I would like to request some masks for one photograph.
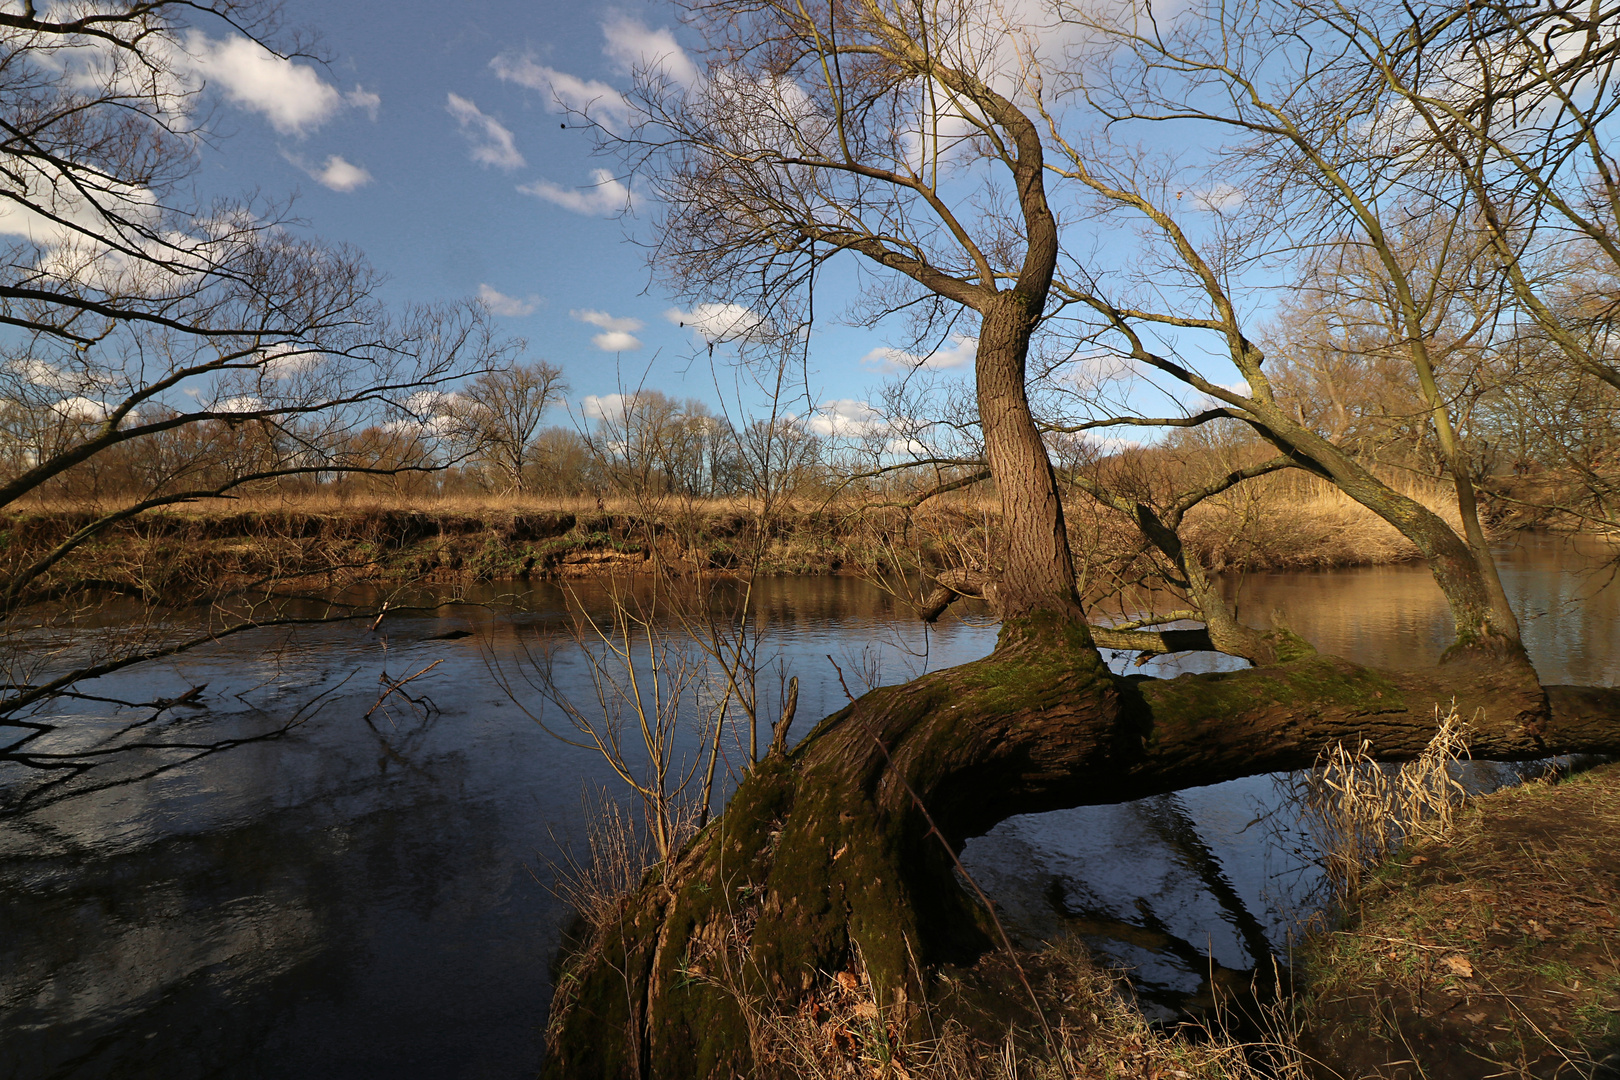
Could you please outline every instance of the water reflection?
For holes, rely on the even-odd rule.
[[[100,681],[94,692],[136,701],[174,695],[205,682],[207,710],[169,716],[160,734],[171,743],[247,737],[274,729],[313,700],[321,704],[308,721],[274,741],[250,744],[147,777],[174,755],[129,754],[122,783],[87,776],[79,794],[0,821],[0,1077],[328,1077],[332,1076],[515,1077],[536,1071],[549,988],[548,965],[567,914],[552,895],[549,859],[581,844],[581,789],[611,781],[600,759],[546,737],[508,700],[486,666],[486,649],[510,666],[521,658],[520,637],[559,626],[562,594],[542,585],[516,596],[494,587],[439,615],[390,617],[376,634],[360,623],[230,641],[171,664]],[[931,630],[897,618],[887,597],[854,581],[832,580],[767,582],[757,608],[768,642],[802,678],[801,715],[814,720],[844,703],[826,655],[852,670],[874,649],[888,682],[981,655],[993,644],[994,626],[969,616]],[[60,744],[93,742],[127,725],[128,712],[83,702],[81,711],[61,715]],[[393,705],[362,719],[379,697],[379,676],[407,674],[443,661],[410,689],[430,697],[437,711]],[[14,768],[0,780],[15,790],[27,780]],[[602,607],[606,596],[586,589],[586,606]]]
[[[1121,805],[1084,807],[1008,820],[969,844],[962,859],[1028,939],[1041,940],[1072,932],[1133,975],[1149,1002],[1169,1009],[1199,1002],[1212,975],[1252,968],[1270,952],[1285,956],[1289,935],[1316,894],[1320,874],[1293,844],[1266,825],[1279,794],[1269,777],[1253,777]],[[1435,663],[1450,640],[1450,617],[1442,594],[1421,564],[1327,572],[1257,575],[1224,583],[1248,621],[1264,624],[1273,613],[1320,649],[1372,665],[1409,668]],[[1530,535],[1501,553],[1502,577],[1521,621],[1530,657],[1546,682],[1612,685],[1620,680],[1620,658],[1613,646],[1620,612],[1620,589],[1607,588],[1613,549],[1597,542]],[[1474,762],[1467,767],[1466,785],[1477,793],[1519,780],[1527,767]],[[1220,658],[1192,655],[1166,658],[1146,670],[1161,676],[1202,669]]]
[[[548,963],[566,913],[550,892],[549,855],[581,846],[581,786],[609,781],[600,759],[547,738],[507,699],[485,665],[485,650],[515,662],[522,635],[557,628],[562,596],[543,585],[517,596],[529,615],[476,606],[386,620],[379,634],[355,623],[280,637],[239,638],[159,668],[104,681],[98,692],[140,700],[207,683],[206,708],[167,720],[169,738],[261,735],[318,697],[323,704],[307,722],[271,742],[247,744],[137,782],[105,787],[0,821],[0,1077],[516,1077],[536,1070],[549,991]],[[1027,937],[1087,931],[1166,994],[1195,995],[1198,965],[1243,970],[1282,937],[1301,870],[1249,823],[1272,790],[1264,777],[1127,804],[1013,819],[968,846],[966,862]],[[887,597],[855,580],[768,581],[758,597],[761,627],[801,682],[800,731],[844,703],[827,654],[850,673],[875,658],[887,683],[987,653],[995,628],[970,610],[930,630],[902,618]],[[1445,607],[1420,567],[1248,578],[1237,595],[1249,617],[1280,607],[1290,625],[1323,648],[1369,662],[1425,662],[1445,643]],[[1525,616],[1531,654],[1550,681],[1614,682],[1615,592],[1596,592],[1589,556],[1545,543],[1513,552],[1503,569]],[[439,711],[395,707],[362,719],[377,699],[382,672],[395,677],[443,662],[415,685]],[[117,709],[89,705],[64,720],[63,739],[88,739],[128,721]],[[468,597],[480,604],[514,600],[507,586]],[[1146,670],[1172,674],[1187,658],[1162,658]]]

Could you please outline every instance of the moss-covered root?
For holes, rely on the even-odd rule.
[[[1024,620],[1006,625],[996,652],[984,660],[871,693],[821,723],[790,755],[768,757],[744,780],[723,816],[698,835],[674,864],[627,900],[621,921],[570,959],[559,985],[549,1032],[548,1077],[690,1079],[755,1075],[753,1019],[761,1009],[792,1009],[820,978],[846,970],[857,945],[885,1006],[917,999],[918,981],[937,963],[969,961],[991,945],[981,914],[956,881],[947,850],[1014,814],[1135,798],[1180,787],[1308,764],[1333,741],[1369,739],[1378,757],[1414,757],[1433,735],[1433,704],[1453,699],[1474,722],[1475,755],[1518,759],[1567,750],[1620,750],[1619,697],[1582,697],[1572,723],[1547,709],[1548,696],[1516,667],[1495,672],[1449,666],[1430,673],[1376,672],[1333,657],[1308,655],[1277,667],[1160,682],[1116,679],[1107,672],[1081,625]]]
[[[1116,730],[1117,688],[1081,629],[1030,624],[1004,630],[1001,648],[986,660],[871,693],[819,725],[789,756],[771,756],[750,772],[723,815],[696,838],[667,874],[632,897],[618,926],[568,960],[548,1033],[547,1077],[705,1077],[753,1074],[749,1017],[744,1007],[791,1008],[822,974],[846,970],[858,945],[878,993],[890,1004],[916,998],[918,973],[941,961],[972,959],[989,945],[980,914],[953,879],[951,856],[929,822],[952,844],[1027,806],[1030,793],[1053,792],[1072,777],[1072,759],[1107,757],[1095,736]]]

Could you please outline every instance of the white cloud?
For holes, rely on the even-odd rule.
[[[588,395],[580,401],[580,410],[583,416],[588,419],[606,420],[623,424],[628,413],[635,406],[636,394],[609,394],[607,395]]]
[[[955,368],[975,361],[978,342],[975,337],[954,333],[951,337],[953,344],[926,355],[912,354],[896,348],[882,347],[872,350],[861,359],[863,363],[880,366],[892,370],[910,370],[921,368],[940,370]]]
[[[625,75],[657,71],[681,86],[692,87],[700,81],[700,73],[676,41],[670,29],[651,30],[640,20],[619,13],[603,22],[604,52],[618,73]]]
[[[634,336],[634,332],[642,329],[644,324],[638,319],[626,317],[615,318],[606,312],[592,309],[574,309],[569,314],[576,320],[599,327],[603,332],[593,336],[592,341],[601,350],[611,352],[633,351],[642,347],[642,342]]]
[[[512,297],[502,293],[487,284],[480,283],[477,295],[480,302],[493,314],[506,317],[523,317],[533,314],[541,302],[541,298],[533,294],[523,298]]]
[[[1244,379],[1231,383],[1214,383],[1213,385],[1237,395],[1247,398],[1252,396],[1252,390]],[[1200,409],[1215,408],[1223,408],[1228,406],[1227,402],[1211,394],[1201,394],[1194,399],[1197,403],[1195,407]]]
[[[363,110],[367,112],[371,120],[376,121],[381,102],[380,94],[366,91],[358,83],[354,90],[345,95],[346,101],[351,107]]]
[[[608,216],[629,210],[633,201],[631,191],[607,169],[596,169],[592,171],[593,184],[585,188],[565,188],[543,179],[517,188],[519,192],[532,195],[577,213],[596,216]]]
[[[240,414],[256,412],[264,408],[264,402],[259,398],[252,395],[237,395],[217,402],[211,406],[210,411],[221,413]]]
[[[448,93],[447,110],[456,120],[471,149],[471,158],[479,164],[509,170],[523,167],[527,162],[516,148],[513,133],[493,118],[482,113],[473,102],[454,93]]]
[[[1241,207],[1247,199],[1244,190],[1227,182],[1219,182],[1207,189],[1186,192],[1194,207],[1199,210],[1218,212]]]
[[[110,409],[106,402],[93,400],[83,396],[74,396],[63,399],[50,407],[68,420],[87,422],[100,422],[107,418]]]
[[[347,192],[355,190],[371,182],[373,177],[365,168],[355,165],[338,155],[329,156],[323,164],[315,165],[296,154],[284,153],[286,159],[325,187],[338,192]]]
[[[261,361],[261,370],[270,377],[279,380],[286,379],[319,366],[329,358],[325,352],[304,346],[288,343],[277,343],[258,350]]]
[[[352,164],[339,155],[331,155],[317,173],[312,174],[319,183],[332,190],[342,192],[352,191],[371,182],[372,176],[365,168]]]
[[[603,311],[588,309],[576,309],[570,311],[570,317],[609,332],[633,332],[642,329],[644,325],[640,320],[628,317],[616,318]]]
[[[421,416],[430,416],[436,413],[451,411],[451,405],[456,395],[452,392],[437,390],[422,390],[414,393],[407,398],[404,408],[414,415]]]
[[[491,67],[498,78],[545,94],[544,107],[551,113],[582,113],[611,131],[624,131],[628,126],[632,108],[622,93],[607,83],[595,80],[585,80],[537,63],[532,55],[501,54],[491,61]]]
[[[20,357],[8,361],[7,367],[28,383],[67,396],[72,397],[86,390],[111,386],[114,380],[106,374],[89,370],[65,371],[43,360],[31,357]]]
[[[424,389],[413,394],[406,400],[404,407],[409,415],[383,424],[385,430],[428,438],[442,438],[454,436],[461,427],[456,414],[463,398],[458,393]]]
[[[257,43],[237,35],[216,41],[198,30],[187,33],[184,56],[192,69],[232,103],[263,115],[280,134],[300,136],[322,125],[347,105],[374,112],[381,98],[359,88],[347,96],[322,79],[315,68],[277,56]]]
[[[680,326],[692,329],[697,336],[708,343],[744,340],[758,342],[766,341],[775,331],[770,321],[747,307],[733,303],[702,303],[695,306],[688,312],[673,307],[664,313],[666,319]]]
[[[624,352],[637,350],[642,347],[642,342],[632,334],[624,331],[609,331],[593,335],[592,342],[597,348],[609,352]]]
[[[611,132],[622,133],[629,128],[634,108],[622,92],[606,82],[579,77],[539,63],[531,53],[508,52],[494,57],[490,66],[498,77],[544,94],[544,107],[551,113],[582,115]],[[603,21],[604,53],[616,73],[622,76],[657,72],[682,87],[695,87],[703,77],[668,29],[653,30],[636,18],[618,13]]]
[[[807,429],[816,434],[829,437],[841,437],[856,436],[882,431],[888,427],[888,423],[877,410],[865,402],[853,399],[837,399],[821,403],[806,422]]]

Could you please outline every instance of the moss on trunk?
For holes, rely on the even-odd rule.
[[[1121,800],[1268,771],[1306,766],[1332,741],[1367,738],[1381,758],[1415,757],[1432,735],[1434,704],[1455,697],[1465,716],[1478,710],[1473,746],[1480,757],[1527,758],[1570,750],[1620,751],[1615,694],[1542,689],[1520,665],[1448,667],[1428,672],[1372,671],[1333,657],[1311,655],[1269,668],[1158,681],[1115,677],[1106,670],[1082,625],[1049,614],[1008,621],[992,656],[903,685],[876,690],[820,723],[791,754],[767,757],[740,785],[725,813],[695,838],[672,865],[627,901],[621,922],[569,961],[551,1018],[547,1077],[702,1077],[752,1074],[748,1009],[791,1009],[819,976],[847,969],[858,946],[881,1001],[903,1005],[937,964],[968,961],[990,947],[983,914],[955,878],[942,839],[955,848],[1013,814]],[[944,836],[930,835],[929,815]]]

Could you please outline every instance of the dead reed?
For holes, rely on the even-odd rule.
[[[782,1012],[726,983],[747,1014],[761,1078],[837,1080],[852,1077],[886,1080],[1305,1080],[1310,1075],[1286,1004],[1275,1005],[1263,1020],[1271,1033],[1261,1040],[1239,1041],[1206,1027],[1168,1031],[1150,1022],[1133,1002],[1122,975],[1098,967],[1078,941],[1062,941],[1022,959],[1034,974],[1055,1024],[1050,1042],[1009,1014],[988,1015],[968,999],[983,1000],[985,987],[1006,981],[1005,958],[995,954],[969,971],[942,974],[936,979],[937,1001],[912,1002],[890,993],[887,1002],[870,981],[857,949],[847,970],[825,975],[793,1012]],[[962,994],[964,982],[978,982],[980,995]]]
[[[1380,565],[1413,560],[1421,556],[1416,547],[1390,524],[1325,481],[1305,474],[1264,477],[1193,508],[1184,527],[1184,538],[1208,570],[1215,572],[1238,570],[1261,571],[1314,570],[1361,565]],[[1454,492],[1428,480],[1408,477],[1391,479],[1394,489],[1432,510],[1461,532]]]
[[[632,813],[602,791],[582,795],[582,810],[586,827],[585,852],[578,856],[564,847],[564,855],[550,861],[553,894],[583,919],[587,935],[600,936],[618,915],[621,900],[635,891],[648,871],[658,860],[648,830],[637,827]]]
[[[1436,706],[1436,733],[1416,760],[1396,765],[1374,761],[1367,741],[1353,748],[1338,744],[1323,752],[1313,769],[1293,774],[1284,782],[1286,793],[1298,808],[1304,832],[1319,855],[1332,903],[1342,909],[1359,894],[1366,875],[1407,842],[1423,839],[1442,839],[1451,829],[1456,810],[1466,795],[1456,776],[1458,764],[1468,756],[1468,726],[1452,704],[1444,713]]]

